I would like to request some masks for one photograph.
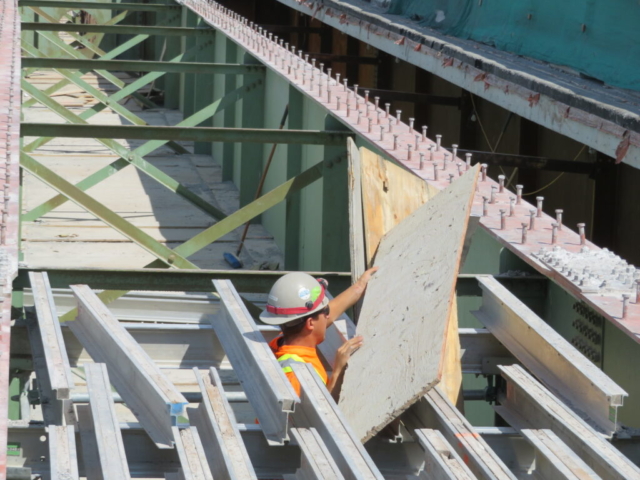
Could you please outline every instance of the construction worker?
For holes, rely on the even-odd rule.
[[[327,328],[349,308],[361,298],[372,275],[378,268],[374,267],[366,271],[356,283],[330,301],[326,294],[327,282],[323,279],[316,279],[306,273],[295,272],[285,275],[275,282],[269,294],[266,310],[259,317],[265,324],[281,326],[282,334],[269,343],[284,372],[292,384],[297,394],[300,395],[300,385],[291,367],[294,362],[310,363],[337,402],[344,371],[350,356],[362,345],[363,340],[361,336],[357,336],[345,342],[337,351],[330,380],[323,365],[318,356],[317,346],[324,341]]]

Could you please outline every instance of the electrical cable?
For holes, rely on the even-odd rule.
[[[539,189],[532,192],[527,193],[523,193],[522,196],[528,196],[536,194],[546,189],[552,185],[563,176],[566,172],[561,172],[558,176],[546,185]],[[586,147],[584,144],[578,153],[575,157],[574,157],[572,161],[576,161],[578,157],[582,154]]]

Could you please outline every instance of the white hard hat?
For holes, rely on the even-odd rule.
[[[300,319],[318,312],[328,305],[329,300],[326,296],[326,291],[327,282],[322,279],[317,280],[308,274],[300,272],[293,272],[283,276],[275,282],[269,293],[266,310],[261,313],[260,318],[264,323],[272,325],[282,325]]]

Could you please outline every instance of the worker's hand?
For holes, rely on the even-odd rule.
[[[347,341],[337,350],[334,365],[334,375],[336,371],[337,372],[342,371],[347,364],[348,360],[355,351],[362,346],[363,342],[363,336],[357,336]]]
[[[360,276],[359,282],[361,282],[366,286],[370,279],[373,274],[378,271],[379,267],[375,266],[365,271],[361,277]]]

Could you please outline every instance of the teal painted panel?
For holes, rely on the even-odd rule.
[[[640,10],[637,3],[624,0],[568,0],[561,2],[553,0],[521,1],[502,0],[480,1],[458,0],[391,0],[389,13],[406,16],[444,34],[480,42],[502,50],[556,64],[569,66],[585,74],[617,87],[640,90],[640,63],[631,59],[640,59],[640,45],[638,41],[637,26],[640,22]]]

